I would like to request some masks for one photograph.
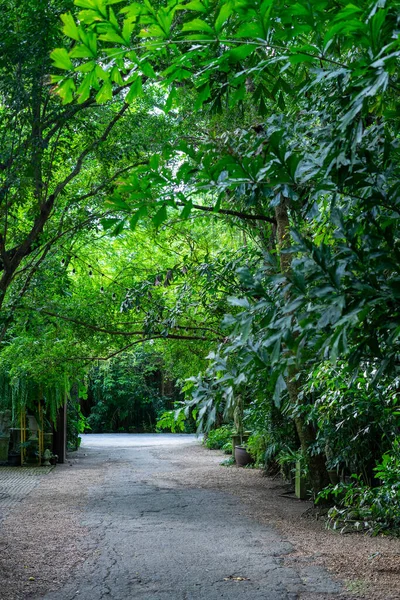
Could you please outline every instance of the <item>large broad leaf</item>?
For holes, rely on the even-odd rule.
[[[190,216],[192,209],[192,202],[188,201],[182,210],[180,214],[180,216],[182,219],[186,219]]]
[[[77,45],[71,50],[70,55],[71,58],[93,58],[96,56],[95,55],[90,48],[83,44],[78,44],[80,45]]]
[[[63,21],[64,25],[62,29],[64,34],[69,37],[77,41],[80,41],[78,29],[76,25],[75,21],[70,12],[65,14],[61,15],[61,20]]]
[[[54,67],[65,70],[73,70],[73,64],[69,55],[65,48],[57,48],[51,52],[50,56],[53,61]]]
[[[275,405],[279,408],[281,404],[281,401],[282,393],[286,390],[287,386],[284,378],[282,374],[279,374],[279,375],[276,382],[274,391],[273,398]]]
[[[193,0],[185,4],[181,4],[176,7],[177,9],[182,10],[191,10],[204,13],[207,13],[208,11],[207,7],[199,0]]]
[[[208,81],[207,83],[202,86],[198,89],[198,96],[197,96],[194,108],[196,110],[200,109],[203,104],[211,95],[210,85]]]
[[[74,81],[70,79],[68,79],[58,87],[58,93],[62,99],[62,102],[64,105],[72,102],[74,98],[74,95],[76,87]]]
[[[171,110],[174,101],[177,96],[176,88],[172,87],[165,104],[162,108],[166,114],[167,113]]]
[[[107,205],[114,209],[126,211],[130,211],[131,207],[121,198],[116,195],[110,199],[106,201]]]
[[[211,26],[206,23],[206,22],[202,20],[197,18],[183,25],[182,30],[183,32],[190,31],[196,31],[204,33],[207,33],[211,35],[214,35],[214,31]]]
[[[237,31],[234,35],[235,38],[240,38],[261,39],[264,37],[264,33],[263,28],[260,23],[252,22],[254,23],[244,23],[239,27]]]
[[[127,95],[125,99],[125,101],[129,104],[133,102],[136,98],[142,96],[143,94],[142,81],[141,77],[137,77],[135,81],[133,82]]]
[[[157,212],[152,219],[155,226],[158,227],[164,222],[167,220],[167,209],[166,205],[163,205]]]
[[[110,28],[107,32],[99,35],[99,39],[103,41],[111,42],[119,44],[125,44],[125,41],[122,36],[113,29]]]
[[[96,96],[96,101],[100,104],[104,103],[110,100],[111,100],[113,94],[112,93],[112,86],[110,81],[106,80]]]
[[[232,1],[228,1],[222,6],[214,24],[217,35],[221,32],[223,26],[227,21],[232,14],[234,10],[234,5]]]
[[[232,62],[240,62],[246,58],[256,50],[256,46],[249,44],[244,44],[234,48],[229,51],[229,57]]]
[[[92,85],[92,78],[90,74],[84,78],[84,79],[78,89],[77,92],[79,94],[78,103],[80,104],[86,101],[90,96],[91,89]]]
[[[142,206],[137,210],[131,218],[129,222],[129,224],[131,231],[134,231],[140,219],[146,216],[147,216],[148,212],[147,206]]]

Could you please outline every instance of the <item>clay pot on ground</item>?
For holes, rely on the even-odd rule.
[[[251,456],[243,446],[236,445],[234,455],[235,453],[235,461],[237,466],[242,467],[246,466],[253,463],[253,460]]]
[[[13,452],[8,454],[8,466],[11,466],[16,467],[21,466],[21,454],[16,452]]]

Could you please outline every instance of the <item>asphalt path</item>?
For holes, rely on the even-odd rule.
[[[224,598],[231,600],[294,600],[313,598],[337,598],[342,590],[319,566],[287,566],[283,558],[294,550],[292,545],[275,530],[245,516],[243,507],[236,496],[212,490],[176,483],[166,475],[179,468],[179,464],[168,457],[182,455],[190,444],[200,444],[196,436],[184,435],[91,434],[83,437],[81,451],[94,466],[104,465],[105,475],[103,483],[94,487],[90,492],[82,525],[88,529],[88,543],[92,543],[92,552],[81,568],[73,574],[62,588],[45,596],[45,600],[200,600],[214,600]]]

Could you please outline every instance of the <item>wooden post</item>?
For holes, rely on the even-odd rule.
[[[25,407],[21,407],[20,414],[20,442],[21,462],[21,466],[23,466],[25,461],[25,456],[26,450],[24,445],[26,441],[26,414]]]
[[[57,426],[54,431],[53,440],[53,453],[57,455],[59,463],[64,463],[66,459],[67,445],[67,402],[58,410],[57,417]]]
[[[301,461],[296,461],[295,484],[295,494],[297,498],[302,499],[307,499],[307,484],[306,479],[303,474],[302,463]]]
[[[43,408],[41,403],[39,400],[38,409],[38,415],[39,419],[38,428],[38,462],[39,466],[41,466],[44,449],[44,419]]]

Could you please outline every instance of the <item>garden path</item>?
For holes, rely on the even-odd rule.
[[[304,597],[337,597],[341,589],[321,567],[309,564],[287,565],[283,558],[293,550],[292,545],[276,531],[246,516],[244,507],[238,498],[230,494],[193,485],[189,477],[184,484],[173,476],[183,474],[188,466],[183,459],[191,445],[198,443],[193,436],[151,435],[134,436],[118,435],[86,435],[82,447],[88,455],[86,460],[108,464],[108,474],[102,485],[97,485],[90,491],[83,523],[97,542],[96,549],[79,572],[73,574],[65,586],[46,596],[46,600],[101,600],[105,599],[124,600],[131,598],[143,600],[212,600],[225,597],[231,600],[293,600]]]
[[[324,529],[323,520],[316,520],[310,503],[287,497],[283,481],[264,477],[260,470],[220,467],[223,456],[220,451],[207,451],[193,436],[157,435],[92,435],[85,436],[80,450],[48,474],[33,477],[23,468],[0,471],[0,486],[3,490],[3,518],[0,522],[0,600],[131,600],[212,600],[223,598],[231,600],[336,600],[341,597],[374,600],[400,600],[400,540],[350,535],[340,536]],[[341,584],[324,568],[340,576]]]

